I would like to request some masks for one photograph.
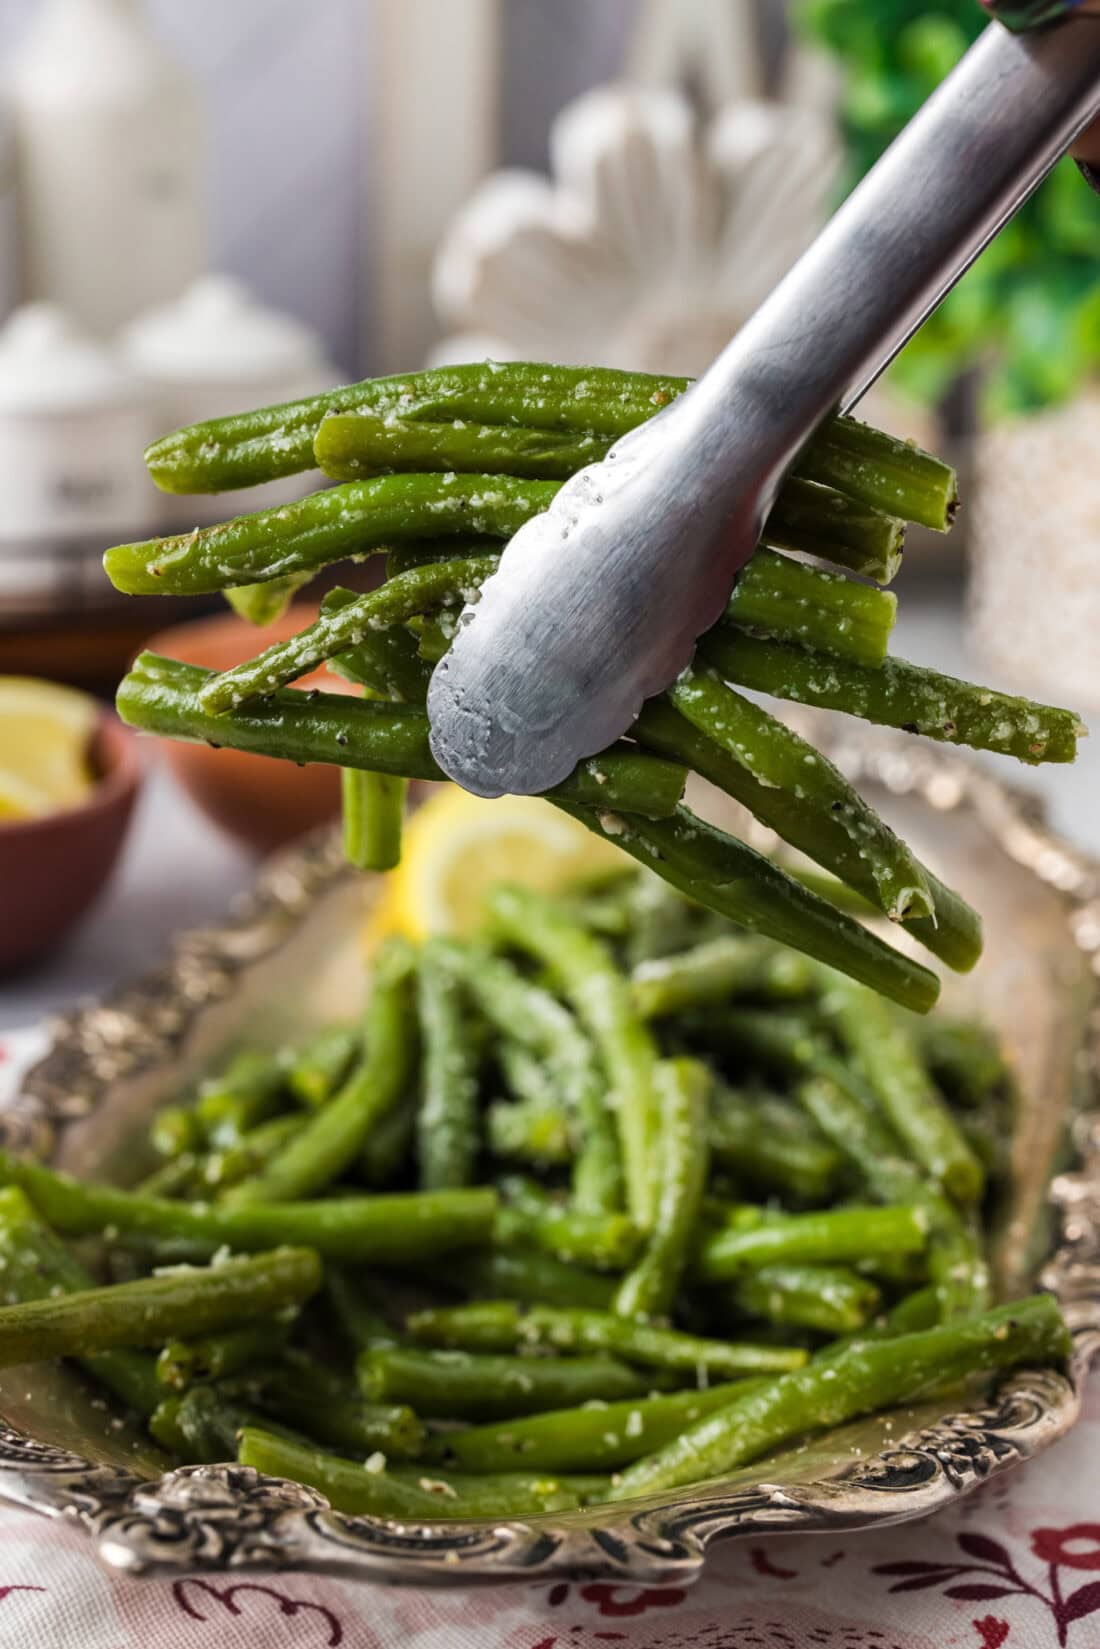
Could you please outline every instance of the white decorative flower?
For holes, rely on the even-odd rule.
[[[731,103],[701,130],[688,101],[672,90],[612,85],[595,89],[562,110],[550,138],[552,180],[530,171],[502,171],[487,179],[453,223],[436,258],[433,288],[437,309],[452,332],[432,355],[434,361],[525,358],[691,374],[702,371],[808,245],[827,214],[837,175],[841,149],[832,119],[813,105],[747,100]]]

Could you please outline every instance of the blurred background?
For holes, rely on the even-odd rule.
[[[704,367],[984,25],[974,0],[329,0],[0,0],[0,674],[46,677],[108,695],[132,653],[155,631],[202,615],[212,604],[118,599],[99,570],[106,544],[187,527],[272,498],[169,499],[151,488],[139,455],[153,435],[186,422],[435,361],[531,357],[690,373]],[[902,578],[898,652],[1089,709],[1100,706],[1096,363],[1100,357],[1100,202],[1066,161],[917,337],[864,406],[869,419],[951,456],[964,474],[964,516],[948,540],[914,533]],[[198,812],[158,760],[116,892],[48,976],[51,1001],[153,953],[173,926],[213,915],[248,874],[249,853],[299,828],[303,818],[285,798],[247,828],[186,773]],[[1096,844],[1096,768],[1043,777],[1058,823]],[[165,887],[166,839],[196,874]],[[3,1014],[26,1012],[20,986],[2,984]],[[119,909],[142,914],[120,955]],[[192,656],[229,644],[200,630]],[[322,787],[305,812],[335,805],[335,789]],[[317,483],[297,477],[284,497]]]

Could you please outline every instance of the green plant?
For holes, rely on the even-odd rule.
[[[983,367],[982,406],[988,417],[1004,417],[1068,398],[1080,388],[1100,357],[1100,205],[1081,182],[1071,161],[1062,162],[900,355],[891,375],[899,391],[922,402],[937,402],[961,371]],[[845,192],[865,173],[989,21],[975,0],[941,0],[932,7],[917,0],[799,0],[796,15],[802,30],[841,59],[844,75],[840,117],[849,152]]]

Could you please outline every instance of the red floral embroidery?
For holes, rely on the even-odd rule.
[[[48,1589],[42,1586],[17,1584],[0,1585],[0,1602],[4,1601],[10,1594],[17,1592],[34,1592],[45,1593]]]
[[[196,1589],[219,1604],[232,1616],[241,1617],[244,1613],[235,1600],[238,1594],[259,1594],[275,1600],[280,1614],[287,1617],[293,1617],[306,1611],[313,1611],[319,1616],[327,1631],[324,1641],[325,1649],[335,1649],[344,1642],[343,1629],[336,1615],[324,1605],[307,1600],[296,1599],[272,1587],[252,1582],[236,1583],[220,1589],[208,1581],[192,1577],[173,1581],[171,1589],[175,1601],[181,1612],[193,1619],[204,1622],[211,1617],[202,1613],[189,1593],[190,1588]]]
[[[1040,1528],[1033,1531],[1031,1537],[1031,1549],[1042,1561],[1059,1566],[1085,1570],[1100,1570],[1100,1523],[1078,1523],[1062,1529]],[[1070,1550],[1070,1546],[1084,1541],[1091,1542],[1091,1548],[1084,1551]]]
[[[1003,1620],[992,1616],[987,1616],[972,1621],[981,1638],[981,1649],[1001,1649],[1009,1634],[1009,1623]]]
[[[664,1608],[676,1606],[687,1596],[683,1590],[675,1588],[633,1588],[615,1583],[590,1583],[579,1587],[579,1596],[587,1602],[596,1604],[598,1612],[602,1617],[629,1617],[641,1615],[651,1608]],[[634,1596],[625,1595],[634,1592]]]
[[[1100,1610],[1100,1581],[1092,1581],[1066,1596],[1059,1569],[1092,1569],[1100,1567],[1100,1524],[1075,1524],[1063,1529],[1038,1529],[1032,1532],[1031,1551],[1048,1564],[1048,1590],[1032,1583],[1019,1572],[1005,1547],[991,1537],[968,1531],[955,1537],[961,1551],[976,1562],[960,1562],[949,1559],[938,1562],[910,1561],[875,1566],[871,1572],[893,1578],[892,1594],[943,1586],[946,1597],[962,1601],[991,1601],[1015,1595],[1030,1597],[1048,1610],[1055,1624],[1057,1645],[1066,1646],[1073,1623]],[[1083,1552],[1069,1550],[1070,1544],[1084,1540],[1093,1541],[1093,1550]],[[994,1629],[1002,1624],[990,1616],[974,1623],[981,1633],[991,1621]],[[1003,1635],[993,1641],[995,1649],[1005,1640]],[[965,1576],[984,1578],[959,1579]]]

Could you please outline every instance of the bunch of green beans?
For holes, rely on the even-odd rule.
[[[0,1366],[66,1356],[140,1419],[172,1461],[195,1464],[229,1458],[312,1485],[346,1512],[424,1522],[537,1515],[678,1488],[750,1464],[801,1435],[1024,1363],[1063,1364],[1069,1337],[1051,1296],[991,1305],[983,1235],[999,1194],[1000,1158],[976,1155],[969,1141],[975,1116],[1005,1133],[1013,1079],[988,1032],[967,1022],[902,1015],[869,990],[708,912],[643,873],[626,872],[609,888],[579,884],[554,897],[508,884],[491,888],[476,938],[388,939],[375,950],[362,1014],[289,1048],[232,1048],[208,1077],[150,1120],[146,1153],[156,1173],[131,1189],[88,1182],[0,1152]],[[129,1281],[101,1284],[66,1246],[98,1237],[106,1276],[123,1256]]]
[[[145,456],[154,481],[170,492],[221,491],[319,467],[334,484],[297,501],[176,536],[113,547],[104,564],[117,589],[138,595],[224,592],[245,616],[267,623],[317,571],[385,550],[386,580],[367,594],[334,589],[297,635],[218,675],[143,653],[118,691],[122,718],[149,732],[342,768],[345,851],[354,866],[384,871],[399,862],[407,780],[439,776],[428,749],[425,699],[431,668],[447,649],[459,611],[494,572],[503,545],[530,516],[546,509],[561,483],[683,392],[688,380],[601,369],[490,362],[368,381],[313,398],[182,429],[154,443]],[[885,588],[900,567],[907,521],[946,532],[958,505],[954,471],[936,457],[849,418],[833,418],[806,445],[765,522],[760,545],[738,577],[722,620],[701,640],[692,668],[643,710],[627,741],[580,767],[551,797],[694,900],[788,945],[917,1011],[928,1011],[939,981],[826,897],[678,805],[688,769],[703,775],[867,903],[857,913],[885,915],[954,969],[973,967],[982,946],[977,915],[932,875],[827,759],[739,688],[837,709],[945,741],[998,751],[1025,762],[1072,761],[1083,728],[1074,713],[987,690],[886,656],[897,601]],[[362,698],[296,692],[290,684],[322,663],[361,689]],[[459,1138],[442,1148],[435,1172],[447,1183],[466,1149]],[[632,1210],[639,1203],[634,1140],[624,1160]],[[442,964],[425,990],[443,1013]]]

